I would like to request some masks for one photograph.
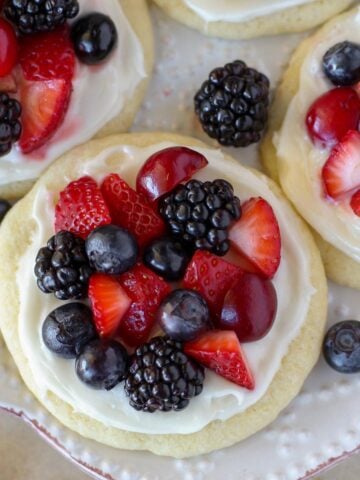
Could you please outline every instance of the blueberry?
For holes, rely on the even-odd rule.
[[[353,85],[359,81],[360,81],[360,44],[353,43],[348,41],[344,41],[333,46],[326,52],[323,58],[323,69],[326,75],[333,84],[337,86],[346,86]]]
[[[167,280],[174,281],[181,279],[184,273],[188,263],[191,257],[191,253],[188,248],[184,246],[181,242],[171,238],[164,238],[162,239],[156,240],[147,247],[144,253],[144,261],[145,265]]]
[[[323,345],[323,353],[326,361],[332,368],[341,373],[355,373],[360,372],[360,321],[348,320],[333,325],[326,334]]]
[[[79,303],[69,303],[56,309],[49,314],[45,320],[42,327],[42,337],[45,344],[49,350],[65,358],[75,358],[80,352],[84,345],[96,337],[96,332],[92,320],[92,312],[86,305]]]
[[[85,248],[91,267],[100,272],[108,274],[117,275],[125,272],[135,265],[138,254],[138,247],[135,239],[131,233],[125,229],[114,225],[107,225],[96,228],[88,237],[85,243]]]
[[[161,327],[169,337],[177,341],[189,341],[194,339],[206,330],[210,328],[210,318],[209,309],[207,303],[203,297],[195,291],[183,289],[178,289],[170,293],[162,302],[157,313],[157,318]]]
[[[86,345],[81,354],[77,357],[75,366],[77,375],[82,382],[95,389],[104,389],[109,390],[115,387],[123,378],[127,370],[129,359],[126,349],[119,343],[113,340],[107,341],[97,339]]]
[[[11,207],[10,203],[5,200],[0,200],[0,223],[1,223],[8,211],[9,211]]]
[[[100,13],[91,13],[79,19],[72,27],[71,35],[76,54],[80,61],[86,64],[91,65],[98,64],[104,61],[112,51],[116,45],[118,36],[115,24],[110,17]]]

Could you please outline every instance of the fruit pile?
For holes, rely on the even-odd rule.
[[[352,211],[360,217],[360,88],[360,45],[346,41],[335,45],[326,52],[323,58],[323,70],[326,76],[335,87],[322,95],[311,105],[307,113],[306,122],[308,133],[313,143],[321,148],[331,149],[330,155],[322,169],[322,178],[325,195],[333,202],[351,207]]]
[[[67,22],[78,15],[80,8],[77,0],[22,0],[5,0],[0,6],[0,156],[8,154],[16,141],[22,154],[29,154],[43,146],[51,139],[62,123],[67,112],[73,88],[73,83],[76,67],[76,56],[80,62],[91,65],[103,62],[113,50],[117,40],[117,33],[115,25],[109,17],[96,12],[84,16],[75,21],[70,27]]]
[[[281,242],[279,227],[271,206],[262,198],[251,198],[241,205],[230,184],[224,180],[203,183],[190,177],[208,164],[207,159],[197,152],[185,147],[171,147],[155,153],[144,164],[137,176],[137,190],[132,189],[117,173],[108,174],[99,186],[91,177],[83,177],[70,183],[60,192],[55,208],[54,228],[56,233],[38,253],[35,264],[35,273],[39,289],[45,293],[52,293],[60,300],[88,299],[87,304],[71,302],[52,311],[44,321],[42,331],[44,344],[53,352],[65,358],[76,358],[75,367],[79,380],[96,389],[110,389],[122,381],[131,406],[146,412],[183,410],[191,399],[202,391],[206,367],[242,387],[253,390],[255,382],[240,343],[260,340],[273,326],[277,308],[277,296],[271,280],[280,265]],[[242,267],[220,256],[226,253],[221,248],[217,251],[212,240],[227,237],[233,256]],[[175,220],[167,214],[168,206],[174,209]],[[207,238],[206,242],[196,243],[197,238]],[[175,221],[181,223],[181,228],[174,228]]]

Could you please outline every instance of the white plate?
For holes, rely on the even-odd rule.
[[[56,448],[88,472],[102,480],[223,480],[241,479],[246,480],[303,480],[325,469],[360,449],[360,411],[359,406],[360,376],[342,376],[333,371],[321,360],[310,376],[300,394],[271,426],[245,441],[227,449],[203,456],[181,461],[142,452],[119,451],[85,439],[63,427],[41,406],[25,387],[8,353],[0,343],[0,407],[23,418],[30,423]],[[192,102],[194,93],[211,69],[238,58],[268,74],[274,86],[293,49],[304,35],[293,35],[239,42],[207,38],[172,21],[154,7],[153,15],[157,44],[157,61],[154,77],[143,107],[137,118],[135,130],[172,130],[194,135],[204,140],[209,140],[195,127]],[[337,321],[351,318],[360,320],[360,297],[357,291],[330,285],[329,325]],[[258,167],[256,147],[241,150],[230,149],[230,153],[243,162]]]

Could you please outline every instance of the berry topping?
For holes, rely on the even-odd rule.
[[[349,130],[357,130],[360,119],[360,99],[352,88],[341,87],[330,90],[321,96],[312,104],[307,113],[306,120],[306,124],[309,136],[314,143],[319,143],[326,146],[333,146],[340,141]]]
[[[209,75],[208,80],[204,82],[195,96],[195,110],[205,132],[211,137],[217,139],[219,143],[226,146],[245,147],[252,143],[258,142],[267,122],[269,98],[269,81],[266,76],[252,68],[248,68],[244,62],[237,60],[222,67],[214,69]]]
[[[348,86],[353,85],[359,81],[360,81],[360,45],[348,41],[344,41],[333,46],[326,52],[323,58],[323,69],[326,75],[335,86]]]
[[[92,312],[88,307],[80,303],[69,303],[57,308],[48,315],[43,324],[42,329],[42,337],[45,344],[49,350],[65,358],[74,358],[80,353],[84,346],[96,337],[96,332],[92,320]]]
[[[258,272],[266,277],[271,278],[274,276],[279,266],[281,257],[281,241],[279,225],[273,210],[269,203],[260,197],[252,198],[243,204],[243,213],[241,219],[230,229],[230,240],[235,249],[241,254],[245,256],[256,268]]]
[[[341,373],[356,373],[360,372],[360,321],[348,320],[333,325],[326,334],[323,345],[323,353],[326,361],[332,368]]]
[[[42,33],[24,38],[21,43],[20,59],[19,60],[23,73],[25,79],[30,81],[63,80],[71,81],[74,75],[75,63],[75,53],[69,37],[69,30],[67,26],[59,28],[52,32]]]
[[[129,309],[122,319],[118,332],[120,337],[130,346],[138,346],[147,341],[156,319],[156,313],[162,300],[170,291],[169,285],[160,277],[142,265],[140,264],[135,266],[132,270],[122,275],[119,280],[121,285],[131,300],[131,305]]]
[[[5,93],[0,93],[0,157],[9,153],[12,147],[12,144],[18,140],[21,134],[22,128],[20,121],[20,117],[22,109],[20,103],[16,100],[11,98]]]
[[[111,223],[110,214],[100,191],[95,181],[90,177],[85,176],[68,184],[66,188],[60,192],[58,201],[55,208],[55,231],[63,230],[67,230],[85,239],[95,228]]]
[[[116,224],[131,231],[136,238],[140,246],[144,246],[152,240],[160,236],[164,233],[165,229],[164,223],[157,213],[148,205],[142,199],[129,185],[116,174],[110,174],[105,179],[101,186],[101,190],[105,200],[109,208],[112,220]]]
[[[114,275],[118,275],[127,271],[135,265],[138,253],[138,247],[134,237],[131,233],[124,229],[115,225],[105,225],[99,227],[90,233],[86,240],[85,245],[90,264],[96,271]]]
[[[78,378],[88,386],[97,389],[103,389],[110,390],[116,386],[123,379],[127,369],[129,358],[126,349],[119,343],[115,341],[94,340],[86,345],[81,354],[77,357],[75,367]]]
[[[277,297],[275,289],[271,281],[251,273],[244,272],[240,279],[235,282],[226,294],[219,324],[219,328],[226,330],[234,330],[241,342],[249,342],[258,340],[265,336],[271,328],[275,319],[277,308]]]
[[[177,341],[186,341],[193,340],[205,331],[210,328],[209,313],[209,309],[206,302],[202,296],[196,292],[189,290],[179,289],[173,291],[163,300],[157,314],[157,318],[161,327],[169,337]]]
[[[22,118],[23,130],[19,144],[21,150],[24,154],[28,154],[42,146],[51,139],[62,123],[69,105],[72,88],[71,83],[62,79],[57,80],[39,81],[30,81],[22,80],[20,87],[20,93],[22,108]]]
[[[31,34],[37,32],[42,32],[52,30],[65,23],[67,19],[75,18],[79,11],[79,5],[78,0],[5,0],[4,7],[4,14],[10,21],[14,23],[22,34]]]
[[[152,155],[144,164],[137,175],[136,188],[137,192],[152,202],[174,189],[180,183],[188,180],[199,170],[207,166],[208,162],[202,154],[186,147],[171,147],[162,150]]]
[[[189,342],[184,345],[184,352],[196,360],[203,365],[212,370],[217,374],[238,385],[253,391],[255,385],[253,376],[250,370],[238,339],[234,331],[208,331],[196,340]]]
[[[357,131],[349,131],[337,145],[332,149],[331,153],[322,170],[322,176],[327,194],[333,198],[338,198],[345,194],[350,192],[360,187],[360,133]]]
[[[191,398],[200,394],[203,388],[204,374],[204,369],[194,361],[190,359],[183,353],[181,344],[166,337],[155,337],[148,343],[138,348],[132,358],[130,369],[125,382],[125,391],[130,400],[130,405],[137,410],[152,413],[158,410],[165,412],[182,410],[188,406]]]
[[[213,317],[217,317],[220,315],[226,293],[234,282],[242,276],[243,272],[240,268],[224,260],[205,251],[197,251],[194,255],[186,270],[183,283],[185,288],[197,291],[204,297],[207,302]]]
[[[12,26],[7,21],[0,17],[0,77],[6,76],[10,74],[16,64],[18,52],[17,41],[15,32]]]
[[[173,238],[164,238],[153,241],[145,250],[144,255],[144,262],[146,266],[167,280],[172,281],[180,280],[183,276],[186,268],[191,256],[191,251],[179,241]]]
[[[350,205],[353,211],[356,215],[360,217],[360,190],[357,190],[351,199]],[[0,214],[0,220],[1,218],[1,212]]]
[[[168,195],[163,197],[160,206],[160,212],[172,234],[180,238],[195,248],[209,250],[218,255],[225,255],[229,249],[228,230],[231,224],[241,216],[240,200],[235,196],[232,185],[224,180],[216,180],[212,182],[203,182],[196,180],[191,180],[184,185],[180,185]]]
[[[0,223],[2,222],[5,217],[5,216],[10,209],[11,207],[10,203],[8,201],[1,199],[0,200]]]
[[[131,304],[131,300],[126,293],[117,280],[104,274],[97,273],[91,276],[89,284],[89,289],[88,293],[94,317],[94,320],[97,331],[101,337],[110,337],[115,334],[123,317],[128,310]]]
[[[114,23],[111,18],[101,13],[91,13],[79,19],[73,26],[71,34],[76,54],[80,61],[86,64],[91,65],[98,64],[104,61],[110,54],[113,50],[117,42],[118,34]]]
[[[34,271],[37,278],[37,284],[40,290],[45,293],[54,293],[59,300],[80,299],[86,297],[89,280],[92,273],[85,251],[84,241],[80,238],[76,237],[71,233],[66,231],[61,231],[49,239],[47,246],[40,249],[36,258],[36,262]]]

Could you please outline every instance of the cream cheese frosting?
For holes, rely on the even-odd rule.
[[[203,393],[191,401],[189,407],[181,412],[157,413],[151,414],[138,412],[129,406],[122,383],[109,392],[90,389],[79,380],[75,374],[74,361],[60,358],[49,351],[43,343],[41,333],[42,323],[48,314],[63,303],[51,295],[45,295],[37,288],[33,270],[36,254],[53,234],[54,206],[54,195],[58,192],[51,192],[42,187],[38,191],[34,200],[32,215],[35,225],[34,232],[30,244],[19,263],[21,267],[16,275],[20,294],[19,335],[22,348],[45,402],[49,392],[56,394],[59,398],[71,405],[73,409],[101,422],[105,425],[140,433],[159,434],[189,434],[200,430],[214,420],[225,420],[245,410],[259,400],[265,393],[279,368],[292,340],[297,336],[307,315],[310,301],[314,291],[310,281],[310,257],[301,247],[303,226],[287,204],[273,193],[267,183],[266,178],[232,162],[226,162],[221,151],[204,148],[195,148],[209,160],[209,166],[195,176],[201,180],[228,179],[233,185],[236,193],[242,201],[252,196],[262,196],[272,205],[279,223],[282,239],[282,261],[274,279],[278,300],[278,312],[273,328],[267,336],[258,342],[242,344],[255,378],[256,386],[254,391],[247,390],[229,382],[207,370]],[[90,175],[100,182],[109,172],[116,172],[133,185],[139,168],[150,155],[173,144],[167,142],[144,148],[123,145],[106,149],[100,154],[74,167],[74,176]],[[65,178],[58,182],[63,185],[70,181]]]
[[[276,1],[263,0],[184,0],[185,4],[198,15],[207,22],[225,21],[230,23],[241,22],[268,15],[289,8],[313,2],[314,0],[274,0]]]
[[[307,133],[305,123],[307,111],[311,104],[321,95],[333,87],[322,71],[322,58],[326,51],[335,44],[346,40],[360,43],[360,7],[344,16],[326,30],[322,30],[313,37],[312,44],[301,68],[298,91],[291,102],[286,115],[280,132],[275,134],[274,140],[279,160],[279,168],[282,187],[301,214],[319,233],[324,239],[356,261],[360,262],[360,218],[355,215],[347,203],[337,203],[325,197],[321,174],[322,168],[329,156],[330,149],[320,148],[312,143]]]
[[[62,124],[52,139],[42,148],[24,156],[15,145],[8,155],[0,157],[0,185],[21,181],[36,179],[45,168],[55,159],[70,149],[92,138],[98,131],[119,114],[141,80],[146,77],[142,46],[126,17],[118,0],[79,0],[80,6],[80,15],[95,11],[101,12],[110,16],[116,25],[118,36],[118,43],[111,57],[100,66],[92,67],[77,62],[75,74],[73,81],[73,90],[68,111]]]

